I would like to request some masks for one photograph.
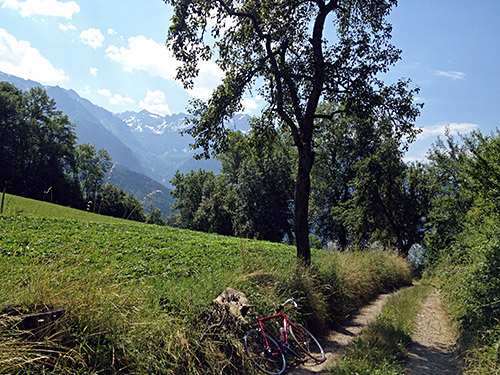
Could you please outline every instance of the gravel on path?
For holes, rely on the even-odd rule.
[[[286,373],[292,375],[305,375],[328,374],[328,369],[335,359],[339,358],[343,349],[360,333],[365,326],[375,321],[377,317],[381,313],[382,309],[386,302],[389,294],[382,294],[376,300],[359,310],[346,324],[336,331],[330,332],[319,340],[326,353],[326,361],[322,363],[318,363],[312,360],[307,361],[294,366],[290,366]]]
[[[450,325],[450,320],[443,307],[441,298],[441,294],[438,290],[434,290],[425,301],[422,309],[417,318],[414,331],[412,335],[413,343],[410,349],[409,362],[406,373],[406,375],[456,375],[461,374],[460,365],[457,355],[457,337]]]

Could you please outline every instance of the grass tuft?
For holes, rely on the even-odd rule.
[[[238,239],[165,227],[113,220],[109,223],[94,222],[83,219],[2,215],[0,219],[0,312],[13,305],[24,313],[38,312],[48,308],[64,308],[67,314],[57,323],[64,334],[30,342],[23,338],[24,332],[17,332],[6,324],[7,316],[0,314],[0,373],[27,374],[109,374],[118,373],[141,374],[253,374],[257,372],[244,354],[241,338],[248,327],[228,320],[218,325],[221,318],[213,315],[210,304],[227,286],[243,291],[261,315],[272,313],[280,302],[293,295],[301,304],[299,311],[290,311],[290,315],[317,332],[341,320],[350,312],[377,293],[409,283],[410,277],[408,265],[391,253],[367,251],[340,254],[323,250],[313,250],[313,266],[309,269],[296,268],[295,248],[279,244]]]
[[[361,333],[348,348],[343,357],[331,370],[331,375],[370,375],[374,374],[387,375],[403,375],[405,371],[405,362],[408,348],[412,341],[411,336],[416,316],[420,309],[423,302],[432,289],[428,286],[414,286],[400,291],[390,296],[380,316]]]

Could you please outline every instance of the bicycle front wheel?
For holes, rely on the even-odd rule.
[[[309,356],[315,360],[319,362],[323,362],[326,358],[325,353],[318,341],[306,328],[299,324],[292,323],[289,325],[290,333],[291,335],[301,349],[303,351]]]
[[[265,337],[261,329],[252,329],[245,334],[244,341],[246,351],[249,357],[260,370],[268,374],[275,375],[281,374],[285,371],[286,361],[282,349],[275,340],[268,336]]]

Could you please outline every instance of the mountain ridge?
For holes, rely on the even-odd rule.
[[[213,171],[217,173],[220,169],[220,163],[215,159],[203,160],[194,160],[195,153],[190,146],[195,140],[187,134],[183,134],[179,132],[187,127],[185,121],[190,115],[182,113],[163,116],[143,110],[139,112],[129,111],[115,114],[103,108],[80,96],[76,91],[55,86],[45,86],[37,82],[24,79],[0,72],[0,80],[9,82],[20,89],[27,90],[33,87],[40,87],[46,90],[49,96],[56,101],[57,108],[69,117],[70,121],[74,124],[78,143],[92,143],[95,147],[107,149],[113,160],[123,168],[146,175],[164,185],[168,185],[176,170],[186,174],[192,169],[203,169]],[[248,131],[250,115],[242,114],[237,114],[231,122],[231,126],[242,131]]]

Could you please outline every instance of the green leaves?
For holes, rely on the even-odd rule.
[[[74,154],[76,139],[73,125],[69,122],[68,117],[57,111],[55,102],[49,98],[46,92],[40,88],[33,88],[25,92],[15,89],[9,83],[0,83],[0,96],[3,108],[0,114],[0,153],[2,164],[0,171],[1,183],[13,192],[41,200],[48,197],[51,201],[67,204],[73,204],[78,201],[80,197],[74,174],[76,166]]]

